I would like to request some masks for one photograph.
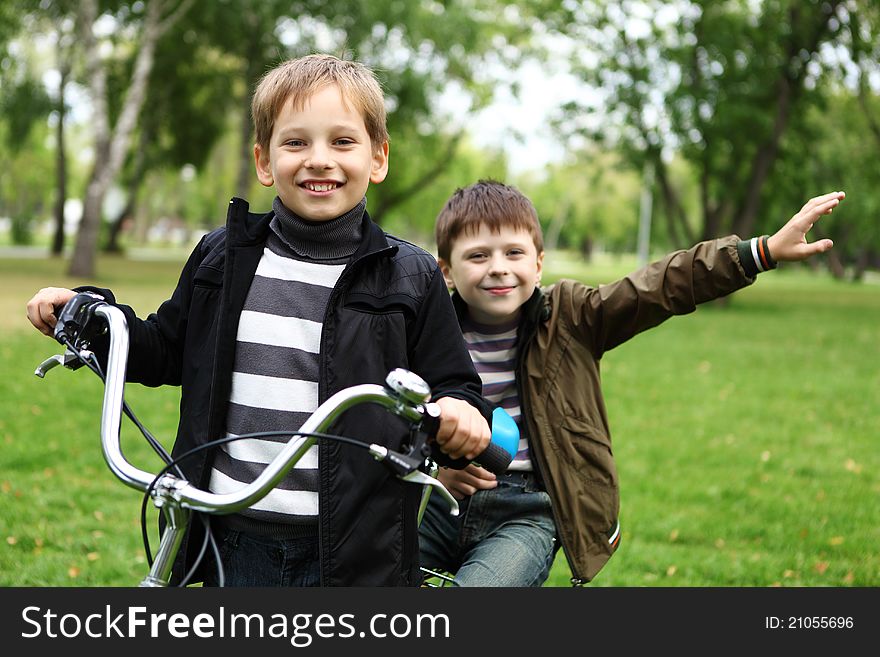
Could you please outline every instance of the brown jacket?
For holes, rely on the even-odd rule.
[[[576,585],[593,579],[619,545],[619,485],[613,456],[608,419],[600,385],[599,362],[605,352],[674,315],[692,313],[698,304],[727,295],[755,281],[743,270],[737,248],[739,237],[731,237],[700,243],[688,250],[675,252],[611,284],[592,287],[567,279],[535,293],[525,305],[520,329],[517,379],[523,417],[534,463],[551,498],[558,533]]]

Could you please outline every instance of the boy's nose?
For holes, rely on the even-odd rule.
[[[493,257],[490,262],[489,271],[490,275],[504,274],[508,272],[508,268],[506,259],[502,257]]]
[[[325,169],[331,166],[331,159],[327,149],[319,146],[314,146],[310,151],[306,160],[304,163],[305,167],[311,169]]]

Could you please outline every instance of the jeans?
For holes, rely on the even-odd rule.
[[[317,536],[287,539],[281,539],[249,534],[227,528],[213,529],[217,539],[227,587],[320,587],[320,567],[318,541]],[[213,560],[207,565],[204,586],[218,586],[217,573]]]
[[[536,487],[532,473],[509,472],[498,476],[498,486],[493,489],[479,491],[461,502],[461,514],[456,517],[450,516],[446,503],[437,494],[432,494],[420,525],[420,562],[423,567],[455,573],[453,586],[490,587],[517,587],[540,586],[546,581],[555,556],[556,532],[549,495]]]

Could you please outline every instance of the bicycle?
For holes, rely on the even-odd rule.
[[[39,378],[58,365],[75,370],[85,365],[104,381],[101,433],[102,451],[109,469],[124,484],[145,494],[140,518],[150,572],[139,584],[144,587],[164,587],[169,585],[172,567],[189,524],[196,514],[205,525],[205,539],[196,563],[182,579],[181,585],[187,585],[210,544],[218,569],[218,582],[222,587],[224,580],[218,546],[210,530],[209,516],[237,512],[259,501],[283,479],[287,472],[318,439],[337,440],[363,448],[401,480],[426,487],[425,502],[429,491],[436,490],[449,505],[450,513],[458,515],[458,502],[437,479],[423,471],[429,466],[430,442],[439,427],[440,408],[430,401],[430,388],[421,378],[408,370],[396,369],[389,372],[384,385],[360,384],[337,392],[318,407],[299,430],[251,433],[212,441],[173,459],[139,421],[124,400],[125,373],[129,346],[128,328],[123,313],[96,295],[84,291],[71,298],[58,313],[53,337],[65,347],[65,352],[46,359],[34,371]],[[218,494],[200,489],[186,480],[177,464],[194,452],[215,447],[232,440],[280,435],[291,437],[285,446],[254,481],[233,493]],[[364,403],[375,403],[410,423],[410,438],[400,451],[334,434],[327,433],[336,419],[347,410]],[[125,458],[119,443],[122,413],[130,418],[167,465],[155,474],[137,468]],[[479,459],[482,465],[493,471],[504,472],[515,452],[519,437],[499,432]],[[151,558],[146,526],[146,506],[150,497],[165,521],[155,559]],[[109,332],[109,346],[106,374],[89,346],[93,339]]]

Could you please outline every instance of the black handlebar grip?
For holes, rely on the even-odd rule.
[[[484,452],[478,456],[475,462],[482,467],[496,475],[505,473],[513,458],[513,457],[506,449],[491,441]]]
[[[491,441],[485,451],[476,458],[475,462],[494,474],[501,474],[505,472],[516,454],[519,446],[519,430],[514,420],[500,407],[496,407],[493,412],[491,429],[492,429]]]
[[[71,344],[78,347],[81,342],[86,342],[100,332],[101,328],[93,325],[87,329],[93,317],[95,308],[105,302],[103,298],[91,292],[80,292],[71,298],[60,310],[56,309],[55,313],[57,321],[54,331],[54,336],[57,341],[63,344]]]

